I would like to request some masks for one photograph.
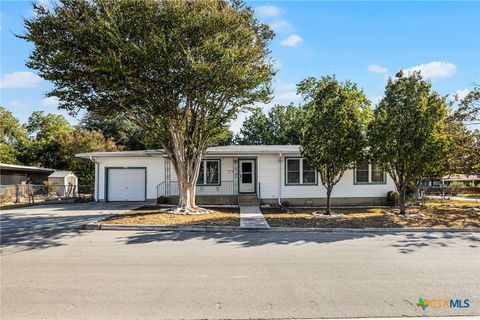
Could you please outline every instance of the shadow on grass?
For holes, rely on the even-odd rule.
[[[401,253],[406,254],[429,247],[430,249],[468,244],[469,247],[476,248],[480,245],[480,239],[475,233],[467,232],[412,232],[406,233],[402,232],[382,233],[350,232],[327,232],[323,233],[295,232],[228,232],[208,233],[186,232],[141,232],[122,237],[120,241],[126,244],[143,244],[167,241],[210,240],[220,244],[232,244],[244,248],[260,246],[285,245],[301,245],[311,243],[322,244],[326,244],[344,241],[368,238],[378,238],[385,237],[385,243],[392,247],[397,249]]]

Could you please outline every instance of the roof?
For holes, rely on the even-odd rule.
[[[50,173],[54,172],[54,169],[36,167],[30,166],[16,165],[12,164],[0,163],[0,170],[17,171],[33,172],[44,173]]]
[[[453,174],[445,176],[440,180],[445,181],[455,181],[472,180],[480,180],[480,177],[475,175],[456,174]]]
[[[93,152],[76,154],[76,157],[85,158],[89,159],[91,157],[143,157],[155,155],[162,155],[165,153],[161,150],[139,150],[135,151],[124,151],[102,152]]]
[[[229,145],[227,146],[220,146],[208,148],[205,154],[212,155],[246,155],[269,154],[279,154],[281,153],[296,154],[300,153],[300,145]],[[164,151],[160,149],[155,150],[122,151],[106,152],[100,152],[82,153],[75,155],[81,158],[110,157],[137,157],[158,156],[165,155]]]
[[[50,178],[62,178],[66,177],[70,175],[76,176],[72,171],[68,171],[59,170],[55,171],[48,176]]]
[[[268,154],[291,153],[300,153],[300,145],[229,145],[227,146],[220,146],[214,147],[207,149],[207,154],[229,154],[233,155],[238,154]]]

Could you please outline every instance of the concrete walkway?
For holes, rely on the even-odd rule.
[[[257,229],[263,229],[270,228],[268,224],[258,206],[248,206],[240,205],[240,227],[244,228]]]

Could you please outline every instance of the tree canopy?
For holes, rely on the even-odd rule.
[[[40,76],[54,83],[54,88],[48,95],[60,98],[60,108],[75,112],[82,108],[102,115],[123,114],[149,133],[165,151],[172,162],[179,181],[179,209],[188,213],[195,205],[195,187],[201,159],[206,148],[217,141],[225,126],[243,109],[258,101],[268,102],[270,93],[270,81],[274,71],[267,46],[274,35],[268,26],[255,19],[253,10],[239,1],[192,1],[174,0],[170,1],[98,0],[87,1],[63,0],[52,9],[35,4],[35,17],[25,20],[26,34],[19,37],[33,43],[34,47],[26,66],[38,71]]]
[[[317,170],[320,176],[322,185],[327,189],[327,204],[326,213],[330,215],[331,209],[330,199],[333,188],[340,180],[346,170],[354,167],[357,161],[363,156],[366,145],[366,115],[370,112],[369,101],[361,90],[354,84],[349,81],[341,83],[331,76],[325,76],[318,80],[314,78],[306,78],[299,86],[307,100],[308,107],[305,131],[302,137],[301,144],[302,155],[307,159],[309,164]]]
[[[446,133],[446,103],[445,98],[440,96],[431,89],[431,84],[422,78],[418,71],[406,76],[401,70],[395,77],[388,80],[384,96],[374,111],[374,118],[369,127],[369,137],[370,151],[375,162],[383,167],[389,174],[393,180],[400,195],[400,213],[405,214],[406,191],[408,187],[414,187],[426,176],[430,176],[432,172],[438,172],[444,165],[448,148],[448,139]]]
[[[300,144],[301,133],[303,129],[305,112],[303,107],[291,104],[286,106],[282,105],[277,105],[271,108],[267,115],[260,109],[255,109],[252,114],[245,120],[239,133],[236,137],[235,141],[240,144],[261,144],[270,145],[293,144]]]
[[[0,131],[0,153],[1,157],[0,162],[7,163],[15,164],[19,164],[21,162],[18,158],[20,154],[20,150],[25,144],[28,140],[27,132],[23,126],[21,126],[17,118],[15,118],[11,112],[0,106]]]

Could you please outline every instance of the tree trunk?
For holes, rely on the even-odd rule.
[[[185,177],[178,177],[179,197],[178,204],[178,208],[187,211],[185,212],[191,211],[191,210],[196,208],[195,199],[194,187],[192,187],[191,183],[189,183]]]
[[[333,187],[331,186],[330,185],[327,189],[327,197],[326,210],[326,214],[329,215],[331,214],[331,195]]]
[[[399,191],[400,195],[400,213],[398,214],[405,215],[406,211],[406,187],[404,186],[402,186]]]

